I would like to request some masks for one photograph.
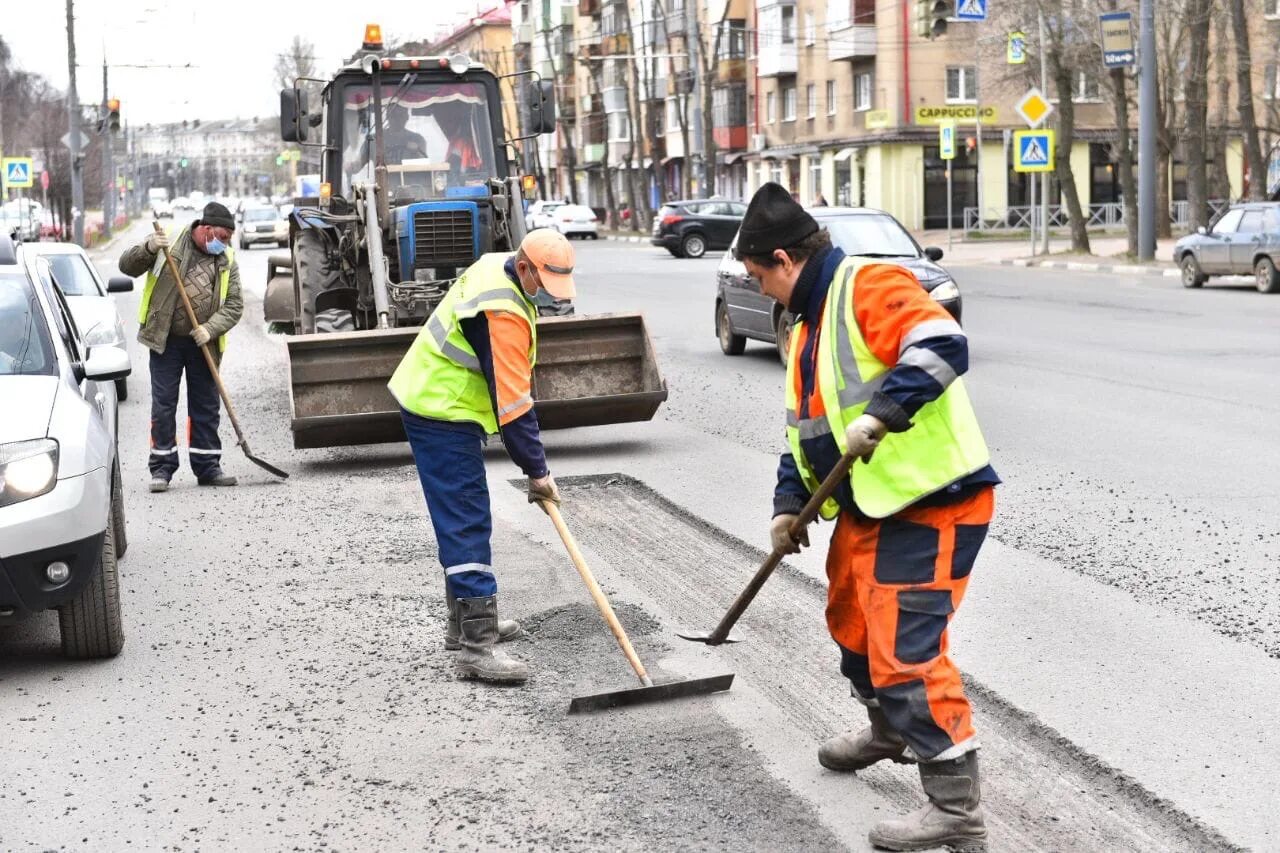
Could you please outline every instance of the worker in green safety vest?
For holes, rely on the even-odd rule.
[[[854,772],[881,761],[917,763],[928,804],[904,818],[879,822],[869,833],[872,844],[894,851],[981,844],[987,835],[980,803],[976,736],[959,671],[948,656],[947,626],[961,601],[993,513],[997,477],[961,376],[968,368],[968,341],[957,321],[922,288],[912,272],[877,255],[847,256],[781,185],[769,183],[755,193],[742,222],[736,250],[746,268],[794,317],[786,380],[786,449],[780,460],[770,536],[774,548],[792,554],[808,544],[807,532],[794,539],[790,528],[806,502],[847,453],[856,460],[820,513],[836,523],[827,558],[828,588],[827,621],[854,697],[865,706],[871,727],[828,739],[819,749],[819,762],[831,770]],[[883,252],[884,246],[865,246],[866,253]]]

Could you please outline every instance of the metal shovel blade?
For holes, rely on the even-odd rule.
[[[574,714],[611,708],[630,706],[653,702],[725,691],[729,689],[734,679],[733,673],[703,678],[677,681],[572,698],[568,713]]]
[[[733,643],[742,642],[742,638],[733,634],[720,638],[716,636],[717,631],[695,631],[688,630],[677,632],[677,636],[690,641],[699,642],[714,646],[724,643]]]

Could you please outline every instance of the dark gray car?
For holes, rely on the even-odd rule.
[[[913,273],[926,291],[957,320],[961,320],[962,302],[958,287],[949,273],[936,263],[944,255],[938,247],[921,248],[907,230],[890,214],[876,209],[822,207],[808,209],[821,226],[829,230],[833,243],[847,254],[876,258],[901,265]],[[723,352],[729,355],[742,354],[748,338],[775,344],[781,361],[786,364],[792,317],[779,303],[762,292],[759,281],[747,273],[744,265],[735,256],[737,234],[718,267],[715,307],[715,330]]]
[[[1178,240],[1174,245],[1173,260],[1180,266],[1183,287],[1194,288],[1201,287],[1211,275],[1248,275],[1254,277],[1257,290],[1264,293],[1280,293],[1280,274],[1277,270],[1277,262],[1280,258],[1280,203],[1260,202],[1233,205],[1210,226]]]

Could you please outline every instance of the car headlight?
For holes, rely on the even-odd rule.
[[[104,346],[112,346],[123,347],[125,343],[122,325],[118,321],[113,323],[103,322],[96,324],[84,334],[83,340],[87,347]]]
[[[936,301],[945,301],[960,298],[960,292],[957,284],[952,280],[948,280],[938,285],[930,291],[930,296]]]
[[[24,441],[0,444],[0,507],[14,504],[46,493],[52,490],[56,482],[59,450],[57,441],[50,439],[37,439]]]

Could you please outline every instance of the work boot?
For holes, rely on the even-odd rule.
[[[820,746],[818,754],[819,763],[825,768],[837,771],[848,772],[861,770],[885,759],[901,764],[915,763],[913,759],[905,755],[906,743],[892,728],[880,707],[867,706],[871,726],[859,732],[852,732],[831,738]]]
[[[947,761],[919,763],[922,786],[929,800],[927,804],[902,818],[879,822],[869,833],[869,840],[875,847],[896,851],[912,851],[946,846],[955,851],[984,851],[987,834],[980,804],[980,784],[976,751],[970,751],[959,758]]]
[[[456,600],[460,625],[461,650],[455,661],[455,671],[459,677],[479,679],[492,682],[518,684],[528,679],[528,668],[526,664],[494,649],[499,637],[496,596],[461,598]]]
[[[203,486],[220,486],[225,487],[236,486],[238,483],[237,477],[224,473],[220,467],[211,474],[197,478],[198,485]]]
[[[446,589],[446,597],[448,612],[445,635],[445,650],[454,651],[461,649],[460,635],[458,620],[456,598]],[[516,620],[498,619],[498,643],[506,642],[523,636],[522,626]]]
[[[152,493],[158,493],[165,492],[169,489],[170,483],[169,479],[159,476],[153,476],[150,481],[149,490]]]

